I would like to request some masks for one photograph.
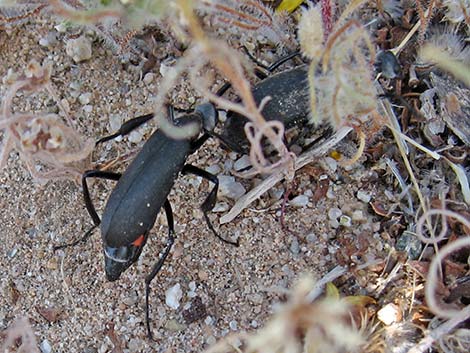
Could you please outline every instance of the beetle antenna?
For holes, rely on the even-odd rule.
[[[97,225],[94,225],[92,228],[87,231],[83,237],[71,243],[67,244],[60,245],[58,246],[54,246],[53,249],[54,252],[60,249],[61,249],[78,245],[79,243],[86,242],[90,237],[95,229],[96,229]]]

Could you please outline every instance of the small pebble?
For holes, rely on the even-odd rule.
[[[207,316],[204,321],[206,325],[212,325],[214,321],[212,317],[211,316]]]
[[[299,242],[298,241],[297,237],[293,237],[290,246],[290,250],[292,254],[297,255],[299,254],[300,250]]]
[[[390,303],[381,308],[377,313],[377,318],[386,325],[388,326],[394,323],[400,322],[402,319],[402,314],[400,308],[396,305],[392,303]]]
[[[43,340],[40,345],[40,349],[42,353],[48,353],[52,352],[52,348],[48,340]]]
[[[342,215],[342,211],[338,208],[332,207],[334,208],[329,209],[328,212],[328,216],[330,220],[336,220]]]
[[[67,27],[68,25],[64,22],[61,23],[53,27],[60,33],[65,33],[67,31]]]
[[[223,202],[218,202],[211,211],[212,212],[225,212],[229,210],[230,206],[228,203],[221,201]]]
[[[357,210],[352,213],[352,220],[357,221],[361,221],[365,220],[365,217],[362,211],[361,210]]]
[[[120,127],[123,121],[123,118],[121,114],[110,114],[109,117],[110,131],[117,131]]]
[[[143,132],[139,129],[140,130],[135,130],[131,132],[128,136],[128,140],[133,143],[137,143],[136,144],[142,141],[143,137]]]
[[[311,234],[308,234],[306,238],[308,242],[313,243],[318,241],[318,237],[313,233],[309,233]]]
[[[18,251],[18,250],[16,247],[14,248],[7,253],[8,258],[10,259],[14,258]]]
[[[175,75],[176,73],[176,71],[174,67],[172,66],[168,66],[163,63],[162,63],[159,70],[162,77],[170,76],[171,77]]]
[[[341,215],[339,219],[339,224],[342,226],[346,227],[350,227],[352,224],[351,218],[350,217],[345,215]]]
[[[357,193],[357,198],[361,201],[365,203],[369,203],[371,199],[371,195],[365,191],[361,190],[360,189]]]
[[[234,177],[222,175],[218,177],[219,179],[219,197],[226,197],[234,200],[238,200],[242,196],[244,195],[246,191],[242,184],[238,182],[236,182]]]
[[[142,349],[142,345],[140,340],[134,338],[130,340],[128,344],[128,350],[131,352],[136,352],[141,350]]]
[[[90,39],[84,36],[74,39],[69,39],[66,43],[66,52],[76,63],[84,61],[90,59],[92,55],[92,48]]]
[[[243,155],[242,157],[235,161],[234,165],[233,166],[234,170],[239,171],[248,167],[251,166],[251,162],[249,156],[247,155]]]
[[[207,172],[212,174],[217,175],[221,172],[221,169],[219,165],[215,164],[213,164],[205,169]]]
[[[211,346],[215,345],[217,341],[215,337],[211,335],[212,336],[207,337],[206,342],[209,346]]]
[[[396,242],[395,247],[398,251],[402,251],[407,253],[411,260],[415,260],[418,259],[422,251],[423,245],[419,238],[417,237],[415,233],[405,230],[398,238]]]
[[[155,79],[155,74],[150,72],[146,74],[145,75],[143,79],[144,84],[148,85],[152,83]]]
[[[273,188],[269,190],[269,194],[272,199],[277,200],[281,199],[284,193],[284,189],[282,188]]]
[[[298,196],[297,196],[291,200],[289,202],[290,205],[296,207],[304,207],[308,205],[309,200],[308,196],[304,195],[300,195]]]
[[[85,105],[89,103],[90,103],[91,95],[92,97],[91,93],[84,93],[79,95],[78,99],[80,103],[80,104]]]
[[[49,32],[46,36],[42,37],[39,41],[39,45],[40,45],[44,47],[51,47],[57,44],[58,40],[57,39],[57,33],[53,32]]]
[[[171,319],[165,323],[165,327],[168,331],[175,332],[183,331],[185,329],[185,325],[184,325],[180,323],[176,320],[175,319]]]
[[[229,326],[232,331],[237,331],[238,329],[237,321],[233,320],[229,322]]]
[[[327,199],[332,200],[336,199],[336,195],[332,187],[329,187],[326,194]]]
[[[327,166],[330,170],[332,172],[336,172],[338,164],[338,162],[334,159],[330,157],[326,157],[325,160],[324,160]]]
[[[230,172],[231,171],[233,167],[233,162],[234,164],[233,160],[229,159],[228,159],[224,161],[224,171]]]
[[[335,229],[339,227],[340,224],[339,223],[337,219],[333,219],[329,221],[329,225],[333,228],[335,228]]]
[[[135,305],[138,301],[139,299],[138,294],[136,291],[132,291],[129,296],[123,299],[123,303],[129,307]]]
[[[83,111],[86,113],[91,113],[93,109],[93,106],[91,105],[84,105],[83,107]]]
[[[179,302],[183,295],[180,284],[179,283],[168,289],[165,293],[165,302],[170,308],[175,309],[175,310],[179,308],[180,304]]]

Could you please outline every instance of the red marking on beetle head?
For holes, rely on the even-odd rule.
[[[142,246],[145,240],[145,236],[143,235],[142,235],[138,237],[135,241],[131,243],[132,245],[138,247]]]

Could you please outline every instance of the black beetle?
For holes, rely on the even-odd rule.
[[[277,120],[282,122],[287,130],[294,127],[306,127],[309,122],[310,109],[308,75],[308,65],[302,64],[302,65],[269,76],[255,69],[255,71],[258,77],[263,79],[253,86],[252,91],[255,102],[259,105],[265,97],[270,96],[271,98],[264,106],[261,112],[266,121]],[[249,119],[238,113],[229,111],[223,129],[222,133],[218,136],[225,146],[230,149],[240,153],[247,153],[249,149],[249,143],[244,128]],[[246,53],[258,66],[263,67],[269,74],[289,60],[300,55],[300,52],[294,52],[280,59],[271,65],[267,67],[259,62],[244,48]],[[219,89],[221,91],[227,90],[229,86]]]
[[[162,255],[154,265],[151,272],[146,278],[146,321],[148,336],[152,337],[150,328],[149,299],[150,283],[159,271],[170,251],[175,239],[173,216],[171,206],[167,198],[179,173],[194,174],[207,179],[215,184],[201,207],[208,225],[215,235],[227,243],[238,246],[238,242],[231,242],[220,237],[213,227],[207,214],[215,205],[218,188],[218,180],[216,176],[194,166],[185,163],[188,156],[198,149],[209,137],[218,120],[218,112],[212,103],[198,105],[193,112],[184,115],[174,121],[174,125],[182,127],[188,124],[199,123],[199,134],[203,132],[202,136],[196,136],[192,139],[173,139],[160,130],[153,133],[123,174],[98,170],[90,170],[85,172],[82,178],[83,191],[86,207],[95,225],[83,238],[74,243],[58,247],[56,249],[75,244],[88,238],[96,227],[101,224],[101,230],[105,259],[106,278],[110,281],[116,281],[124,271],[138,259],[147,240],[150,231],[162,206],[165,210],[169,229],[168,243]],[[96,178],[109,179],[118,181],[108,200],[101,221],[91,200],[87,183],[87,178]],[[100,139],[97,144],[120,135],[124,135],[153,117],[152,113],[125,122],[116,134]]]
[[[267,121],[276,120],[283,122],[286,130],[296,126],[306,126],[309,121],[310,104],[309,104],[308,65],[303,65],[269,76],[255,85],[252,90],[253,96],[258,106],[266,96],[272,97],[264,106],[261,112],[263,116]],[[249,119],[238,113],[229,111],[221,135],[221,140],[231,149],[240,153],[247,153],[249,145],[244,128]]]

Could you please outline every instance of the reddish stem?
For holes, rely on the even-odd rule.
[[[333,9],[332,4],[330,0],[321,0],[321,8],[322,16],[324,31],[324,38],[326,42],[326,40],[331,32],[333,25]]]

